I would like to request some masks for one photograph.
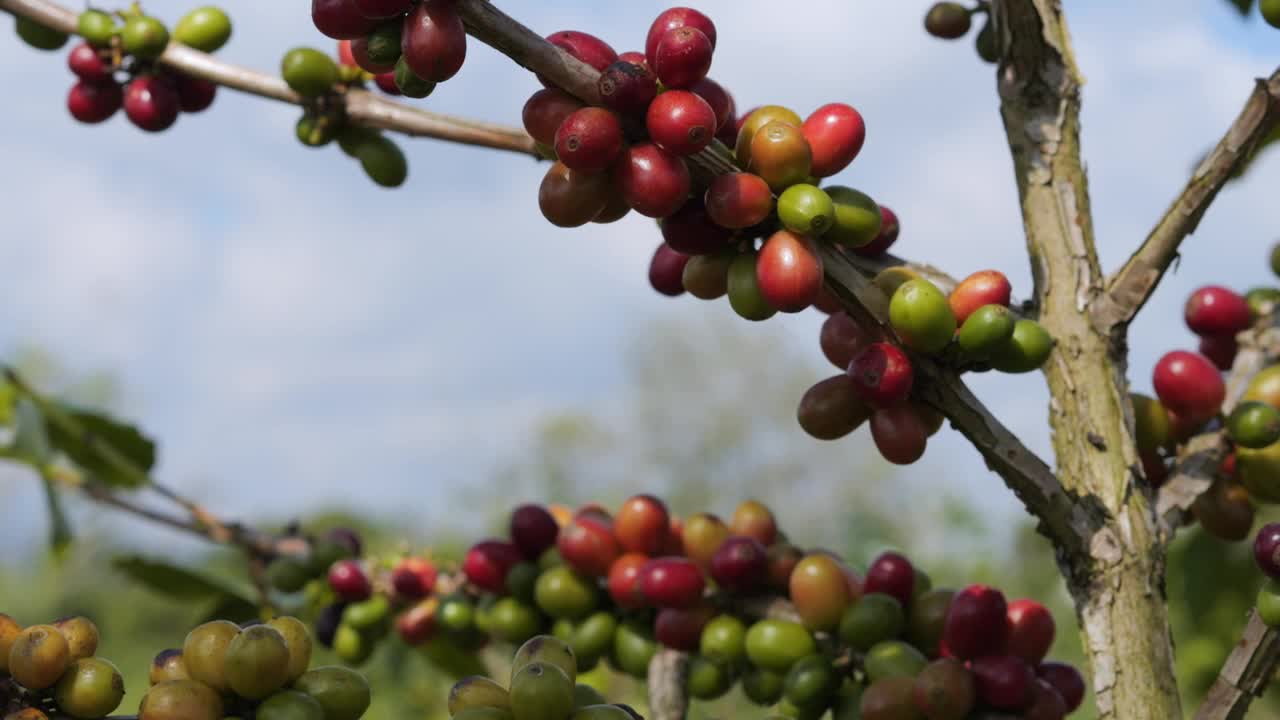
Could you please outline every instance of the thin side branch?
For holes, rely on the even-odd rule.
[[[1260,619],[1256,610],[1251,611],[1248,622],[1241,638],[1225,662],[1218,676],[1195,715],[1195,720],[1243,720],[1252,701],[1267,689],[1280,665],[1280,633],[1267,627]]]
[[[476,146],[521,153],[538,157],[533,140],[521,129],[440,114],[409,106],[363,90],[353,89],[344,93],[347,119],[360,125],[398,132],[415,137],[426,137]],[[280,77],[240,67],[175,42],[170,44],[158,61],[165,66],[234,90],[295,105],[305,105],[308,101],[294,93]],[[0,0],[0,11],[30,18],[57,30],[71,34],[76,33],[77,13],[49,0]]]
[[[1250,156],[1256,146],[1275,126],[1280,116],[1280,68],[1267,79],[1256,81],[1254,89],[1240,113],[1215,148],[1199,165],[1184,189],[1135,253],[1108,281],[1106,294],[1093,310],[1095,321],[1100,329],[1106,331],[1127,326],[1142,308],[1178,254],[1178,249],[1183,240],[1195,231],[1201,219],[1225,184]]]
[[[647,674],[647,688],[650,713],[654,720],[683,720],[687,715],[689,700],[686,690],[690,657],[687,653],[663,647],[659,649],[650,662]]]

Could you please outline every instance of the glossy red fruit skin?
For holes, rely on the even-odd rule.
[[[323,34],[333,39],[352,40],[366,36],[376,28],[380,21],[363,16],[357,9],[354,0],[312,0],[312,17],[315,27]]]
[[[710,574],[719,587],[732,592],[747,593],[760,588],[768,575],[769,563],[768,553],[764,545],[755,538],[743,536],[732,536],[722,543],[713,556],[710,565]]]
[[[434,82],[444,82],[453,77],[461,68],[465,60],[467,47],[465,27],[451,2],[421,2],[404,22],[401,41],[403,54],[406,63],[419,78]]]
[[[352,41],[344,39],[338,41],[338,58],[339,64],[351,67],[358,67],[351,47]]]
[[[1064,720],[1067,714],[1066,703],[1060,692],[1043,679],[1036,678],[1032,685],[1032,698],[1030,704],[1021,717],[1025,720]]]
[[[559,160],[572,169],[587,172],[599,172],[608,168],[617,158],[623,148],[623,129],[616,115],[608,110],[595,107],[587,107],[577,110],[567,117],[559,127],[555,136],[555,149]]]
[[[845,372],[823,380],[809,388],[801,398],[796,411],[797,420],[802,430],[815,439],[830,441],[846,437],[870,418],[873,411],[859,399],[851,378]]]
[[[430,594],[434,588],[438,575],[437,570],[433,564],[423,558],[409,557],[401,560],[392,570],[391,579],[392,585],[397,595],[404,598],[414,600],[423,598]]]
[[[212,105],[216,97],[217,85],[204,79],[196,78],[184,74],[174,77],[181,110],[186,113],[197,113],[205,110]]]
[[[607,576],[614,562],[621,553],[609,523],[597,517],[589,515],[582,515],[577,517],[560,532],[557,542],[558,551],[566,564],[583,574],[596,577]]]
[[[341,560],[333,564],[329,569],[327,579],[330,587],[340,599],[350,602],[356,602],[364,600],[370,597],[372,593],[372,585],[367,573],[359,562],[355,560]]]
[[[86,42],[82,42],[73,48],[68,55],[67,61],[69,69],[79,78],[86,81],[100,83],[112,80],[112,75],[110,66],[95,49]]]
[[[986,305],[993,304],[1007,307],[1011,301],[1011,284],[1004,274],[995,270],[984,270],[973,273],[958,284],[948,297],[949,304],[958,326],[963,324],[973,312]]]
[[[905,404],[890,407],[880,408],[871,413],[870,427],[873,440],[882,457],[889,462],[899,465],[909,465],[919,460],[926,450],[929,434],[929,430],[914,407]]]
[[[707,37],[714,49],[717,38],[717,32],[714,23],[703,13],[688,7],[675,7],[665,11],[658,16],[652,24],[647,34],[644,55],[648,62],[652,65],[659,42],[668,31],[684,27],[692,27],[701,31]]]
[[[654,635],[656,640],[666,647],[684,652],[693,652],[698,650],[702,631],[715,614],[713,609],[703,604],[686,609],[666,608],[659,610],[654,620]]]
[[[811,173],[816,177],[823,178],[832,176],[844,169],[855,159],[863,146],[866,136],[865,121],[859,112],[848,104],[832,103],[820,107],[803,122],[802,131],[810,146],[813,156]]]
[[[565,51],[572,56],[602,73],[609,65],[618,60],[618,56],[615,50],[603,40],[591,34],[570,30],[555,32],[545,37],[547,41]],[[539,80],[547,87],[555,87],[554,83],[539,74]]]
[[[899,347],[889,343],[880,342],[872,344],[857,354],[846,370],[854,380],[859,396],[865,403],[878,408],[891,407],[905,402],[912,387],[914,374],[911,361]]]
[[[374,81],[378,88],[388,95],[395,97],[401,96],[402,92],[396,84],[394,74],[394,72],[375,74]]]
[[[511,568],[524,559],[514,544],[494,539],[479,542],[472,546],[464,558],[462,569],[469,582],[486,591],[496,594],[504,593],[506,577]]]
[[[691,257],[674,250],[664,242],[660,244],[651,260],[649,271],[649,281],[654,290],[669,297],[678,297],[686,292],[683,283],[683,270]]]
[[[1026,708],[1033,699],[1032,691],[1037,678],[1033,668],[1022,659],[1011,656],[985,656],[972,661],[970,665],[975,677],[978,694],[985,704],[1001,710],[1020,710]]]
[[[626,62],[644,67],[644,68],[649,69],[648,61],[643,52],[629,51],[618,54],[618,62]]]
[[[942,639],[951,655],[962,660],[969,660],[1002,652],[1006,645],[1009,632],[1006,598],[998,590],[984,585],[971,585],[956,593],[950,605],[944,627]]]
[[[659,554],[667,544],[667,536],[670,530],[670,514],[665,504],[659,499],[651,495],[643,494],[634,496],[625,501],[614,517],[614,534],[620,546],[625,552],[652,555]]]
[[[690,26],[668,31],[660,40],[650,65],[658,79],[668,88],[688,88],[705,78],[711,66],[714,46],[703,32]]]
[[[354,8],[365,17],[373,19],[390,19],[406,14],[412,9],[413,0],[354,0]]]
[[[897,215],[888,207],[880,205],[882,220],[880,232],[872,242],[862,247],[852,248],[853,253],[866,257],[878,257],[884,254],[897,240],[900,232],[900,224]]]
[[[147,132],[162,132],[174,124],[180,112],[180,102],[178,94],[171,82],[167,79],[152,75],[139,75],[126,86],[124,96],[124,107],[126,114],[134,125]]]
[[[1072,713],[1081,706],[1086,692],[1086,686],[1083,678],[1079,671],[1073,666],[1065,663],[1055,662],[1046,662],[1038,666],[1036,670],[1038,677],[1057,690],[1066,703],[1067,712]]]
[[[1054,641],[1056,630],[1055,622],[1051,613],[1041,604],[1031,599],[1020,599],[1009,603],[1007,613],[1010,629],[1006,651],[1010,655],[1020,658],[1033,665],[1040,663],[1048,653]]]
[[[1271,523],[1261,528],[1255,538],[1253,549],[1255,560],[1260,570],[1268,576],[1274,579],[1280,579],[1280,523]]]
[[[1198,288],[1190,295],[1184,308],[1184,318],[1188,327],[1196,334],[1202,336],[1234,335],[1251,327],[1251,314],[1246,300],[1239,294],[1225,287],[1211,285]]]
[[[712,109],[716,118],[716,129],[717,133],[733,126],[736,120],[736,104],[733,97],[724,87],[714,80],[705,77],[692,85],[689,90],[704,99]],[[734,135],[736,143],[736,133]]]
[[[718,225],[712,221],[704,203],[699,198],[691,198],[679,210],[662,220],[661,229],[665,243],[676,251],[686,255],[702,255],[716,253],[724,250],[729,246],[732,235],[731,231]]]
[[[399,636],[407,645],[416,647],[425,643],[434,635],[437,627],[437,613],[439,605],[439,601],[433,598],[414,606],[397,616],[396,621],[396,629]]]
[[[823,264],[813,241],[786,230],[780,230],[772,235],[763,245],[759,251],[756,269],[761,292],[770,305],[785,313],[797,313],[811,307],[821,291],[823,282]]]
[[[559,526],[554,517],[545,507],[535,504],[525,504],[513,509],[509,524],[509,533],[512,541],[527,560],[536,560],[547,549],[554,546],[559,532]]]
[[[889,595],[895,598],[906,608],[910,606],[915,580],[915,570],[913,564],[903,555],[893,552],[886,552],[877,557],[868,568],[864,583],[864,591],[868,593],[880,593]]]
[[[651,140],[661,148],[675,155],[684,156],[696,153],[707,147],[714,138],[717,127],[717,121],[714,110],[702,97],[692,92],[683,90],[670,90],[657,96],[649,106],[646,116],[646,125]]]
[[[768,184],[756,174],[738,172],[716,176],[704,195],[704,203],[711,220],[722,227],[733,229],[744,229],[755,225],[765,220],[773,209],[774,199]]]
[[[1234,335],[1222,335],[1218,336],[1204,336],[1199,339],[1199,352],[1206,357],[1221,371],[1227,371],[1232,368],[1238,351],[1238,343]]]
[[[607,589],[615,604],[620,608],[626,610],[633,610],[645,607],[646,601],[640,586],[641,569],[651,560],[648,556],[641,553],[628,553],[618,557],[611,566],[607,578]]]
[[[105,121],[115,114],[123,104],[123,92],[120,86],[114,82],[98,83],[81,81],[73,85],[68,94],[67,105],[69,112],[77,121],[87,124],[97,124]]]
[[[576,111],[584,107],[580,101],[562,90],[545,88],[533,94],[525,104],[522,111],[522,118],[525,129],[536,141],[550,146],[555,144],[557,131],[563,122]]]
[[[1153,383],[1155,391],[1162,404],[1173,413],[1191,422],[1207,420],[1218,412],[1225,397],[1225,385],[1217,368],[1205,356],[1185,351],[1172,351],[1163,356],[1156,364],[1153,374]]]
[[[683,557],[664,557],[651,560],[640,570],[640,586],[642,594],[648,603],[659,608],[690,608],[700,603],[705,589],[705,579],[701,571],[693,561]]]
[[[861,351],[876,341],[875,336],[865,330],[845,312],[837,309],[824,321],[820,333],[820,347],[825,357],[838,369],[847,370],[854,357]]]
[[[619,113],[630,115],[643,113],[657,95],[657,78],[646,65],[619,59],[608,66],[602,73],[597,83],[597,88],[604,106]]]
[[[615,168],[616,180],[628,204],[637,212],[648,217],[661,218],[671,215],[683,206],[688,198],[691,187],[691,178],[687,167],[681,159],[650,143],[644,143],[629,147],[624,151]]]

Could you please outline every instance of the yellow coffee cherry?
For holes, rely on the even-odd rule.
[[[29,690],[42,690],[52,687],[64,673],[70,662],[70,653],[67,641],[55,627],[48,625],[36,625],[22,631],[13,642],[9,654],[9,672],[12,678]]]

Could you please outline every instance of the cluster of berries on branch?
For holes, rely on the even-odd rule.
[[[0,613],[0,712],[6,720],[47,720],[51,716],[72,718],[76,720],[97,720],[111,714],[121,704],[125,691],[123,678],[114,663],[96,656],[100,638],[98,628],[90,619],[80,616],[65,618],[49,624],[38,624],[24,628],[11,616]]]

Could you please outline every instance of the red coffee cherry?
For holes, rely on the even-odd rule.
[[[159,132],[167,129],[173,125],[177,118],[180,110],[180,100],[178,94],[170,80],[153,75],[141,75],[132,80],[125,89],[124,98],[124,108],[127,116],[139,128],[148,132]]]
[[[388,19],[398,17],[407,13],[412,9],[413,0],[354,0],[355,9],[363,16],[373,19]]]
[[[83,80],[101,83],[112,81],[111,67],[102,57],[97,50],[87,43],[83,42],[72,49],[68,56],[68,66],[73,73]]]
[[[652,287],[661,294],[673,297],[683,295],[686,291],[683,285],[683,271],[690,257],[672,249],[665,243],[661,243],[658,247],[651,261],[649,271],[649,280]]]
[[[1202,336],[1199,342],[1199,352],[1210,360],[1220,371],[1227,371],[1232,368],[1238,351],[1238,342],[1234,335]]]
[[[646,143],[632,146],[624,151],[615,169],[616,179],[627,202],[633,209],[645,216],[659,218],[669,216],[686,203],[691,187],[691,178],[687,167],[681,159],[652,144]]]
[[[433,82],[443,82],[449,80],[461,69],[466,57],[466,35],[464,26],[452,3],[446,2],[421,2],[404,22],[401,42],[404,61],[419,78]]]
[[[605,170],[616,160],[623,147],[623,129],[618,119],[611,111],[601,108],[587,107],[578,110],[569,115],[556,131],[555,148],[559,161],[576,171],[597,172]]]
[[[609,65],[618,60],[617,52],[604,41],[597,37],[587,33],[569,30],[554,33],[546,37],[547,41],[565,51],[575,58],[602,73]],[[539,74],[539,80],[547,87],[555,87],[553,82]]]
[[[691,198],[678,210],[661,221],[662,234],[666,244],[676,251],[686,255],[705,255],[719,252],[728,248],[732,235],[731,231],[713,222],[710,217],[702,200],[698,198]]]
[[[1242,296],[1225,287],[1209,285],[1199,288],[1190,295],[1184,309],[1184,316],[1187,326],[1198,335],[1203,336],[1233,335],[1249,328],[1251,324],[1251,315],[1248,304]]]
[[[645,606],[645,600],[640,588],[640,571],[649,561],[649,557],[641,553],[627,553],[617,558],[610,567],[607,579],[607,590],[617,606],[625,610],[634,610]]]
[[[703,78],[689,88],[690,91],[698,95],[707,102],[714,112],[717,119],[716,127],[717,133],[733,127],[736,119],[736,104],[732,96],[725,88],[715,81],[709,78]],[[734,140],[726,143],[730,145],[736,142],[736,128],[733,132]]]
[[[854,379],[860,399],[877,408],[889,407],[903,403],[908,398],[913,382],[913,369],[910,360],[900,348],[890,343],[879,342],[871,345],[857,354],[846,371]]]
[[[820,346],[826,358],[837,368],[846,370],[857,353],[877,340],[874,335],[865,330],[844,311],[836,310],[824,323],[820,332]]]
[[[971,314],[982,306],[993,304],[1007,307],[1011,300],[1011,284],[1004,274],[995,270],[984,270],[972,274],[960,282],[951,293],[949,297],[949,304],[956,319],[957,326],[962,325]]]
[[[566,228],[579,227],[590,222],[601,213],[611,196],[612,188],[608,175],[574,170],[561,162],[557,162],[548,170],[539,189],[539,207],[546,219],[554,225]]]
[[[115,114],[123,104],[123,92],[120,86],[113,82],[99,83],[81,81],[73,85],[68,94],[67,105],[70,114],[79,122],[89,124],[97,124],[105,121]]]
[[[351,602],[359,602],[371,596],[372,592],[372,585],[368,575],[361,564],[355,560],[342,560],[334,563],[330,568],[327,577],[330,587],[339,598]]]
[[[701,570],[693,561],[683,557],[665,557],[652,560],[643,567],[640,572],[641,591],[648,602],[659,608],[688,608],[700,604],[705,586],[705,580]]]
[[[1047,662],[1041,664],[1036,670],[1038,676],[1059,692],[1066,703],[1068,713],[1073,712],[1082,704],[1086,689],[1085,682],[1079,671],[1073,666],[1065,663],[1053,662]]]
[[[179,73],[174,79],[179,99],[181,110],[186,113],[198,113],[210,107],[216,97],[217,85],[209,81]]]
[[[704,197],[706,208],[713,222],[725,228],[736,229],[748,228],[764,221],[773,210],[774,199],[768,184],[757,175],[749,173],[731,173],[717,176],[708,188]]]
[[[564,121],[577,110],[583,108],[584,104],[576,98],[559,89],[544,88],[533,94],[523,107],[522,118],[525,129],[535,141],[548,146],[554,146],[557,131]]]
[[[834,175],[848,166],[859,153],[865,141],[866,133],[865,121],[857,110],[847,104],[833,103],[821,107],[806,119],[802,127],[803,133],[811,148],[813,156],[812,173],[815,177],[822,178]]]
[[[1018,657],[1034,665],[1042,661],[1053,644],[1056,632],[1055,622],[1050,612],[1041,603],[1028,599],[1020,599],[1008,604],[1008,616],[1010,631],[1007,649],[1008,654]]]
[[[1217,368],[1205,356],[1185,351],[1173,351],[1162,357],[1155,367],[1153,375],[1154,388],[1162,404],[1169,410],[1192,425],[1201,424],[1218,412],[1225,397],[1225,385]]]
[[[983,585],[972,585],[955,594],[949,607],[945,624],[942,641],[951,655],[962,660],[969,660],[1002,652],[1006,644],[1009,633],[1009,623],[1005,598],[999,590]]]
[[[704,149],[714,138],[717,126],[715,112],[703,98],[692,92],[680,90],[670,90],[656,97],[650,105],[646,117],[646,126],[652,141],[661,148],[675,155],[691,155]]]
[[[877,557],[868,568],[863,589],[868,593],[882,593],[896,598],[904,608],[909,607],[913,594],[915,579],[915,568],[908,558],[898,553],[886,552]]]
[[[703,32],[691,27],[684,27],[666,32],[660,39],[650,65],[656,75],[667,88],[688,88],[695,84],[706,76],[711,66],[714,46]]]
[[[1259,568],[1268,576],[1274,579],[1280,580],[1280,523],[1270,523],[1262,528],[1256,536],[1253,548],[1255,560]]]
[[[1036,681],[1034,670],[1025,660],[1011,656],[984,656],[971,661],[971,668],[975,676],[978,695],[987,705],[1004,710],[1018,710],[1026,708],[1033,700],[1033,687]]]
[[[644,56],[651,66],[659,43],[663,36],[669,31],[684,27],[692,27],[698,29],[707,37],[714,49],[717,38],[717,32],[714,23],[703,13],[688,7],[676,7],[667,10],[660,14],[652,24],[647,34]]]
[[[545,550],[555,545],[559,530],[559,526],[554,517],[544,506],[533,504],[525,504],[514,509],[509,522],[509,533],[512,541],[527,560],[537,560]]]
[[[622,114],[638,114],[645,111],[657,95],[657,78],[645,65],[619,59],[611,64],[603,71],[597,85],[604,106]]]
[[[522,561],[522,557],[518,549],[510,543],[497,540],[485,540],[473,545],[464,558],[462,569],[468,581],[482,589],[495,594],[504,592],[506,577],[511,568]]]
[[[323,34],[333,39],[352,40],[369,35],[378,25],[380,21],[363,16],[356,7],[354,0],[312,0],[312,17],[315,27]]]
[[[756,269],[760,291],[771,306],[782,312],[789,313],[799,312],[811,306],[821,290],[823,279],[823,263],[812,240],[786,230],[780,230],[772,235],[763,245],[759,251]]]
[[[885,460],[898,465],[909,465],[920,459],[926,450],[929,433],[929,428],[916,408],[907,403],[895,406],[877,409],[871,416],[870,425],[872,437],[877,449]]]
[[[378,88],[388,95],[397,97],[403,94],[395,80],[395,73],[393,71],[375,75],[374,81]]]

